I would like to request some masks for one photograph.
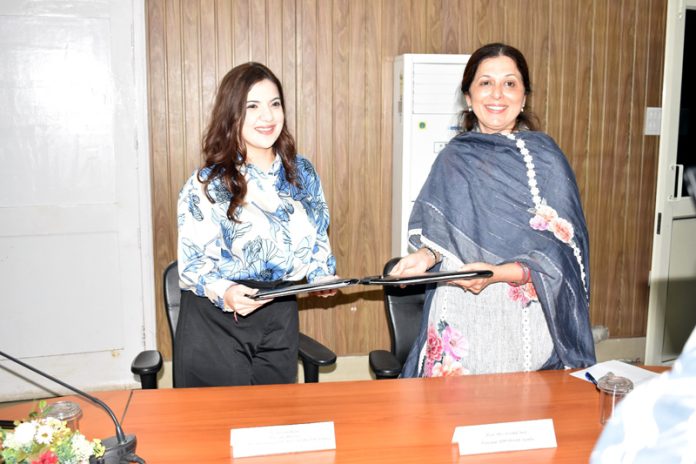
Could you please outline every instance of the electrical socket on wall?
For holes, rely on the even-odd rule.
[[[661,121],[662,109],[659,107],[646,107],[645,120],[644,131],[644,135],[660,135],[661,129]]]

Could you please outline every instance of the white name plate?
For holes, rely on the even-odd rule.
[[[233,458],[300,452],[324,450],[331,450],[336,448],[335,439],[334,422],[325,422],[278,426],[271,426],[231,429],[230,442],[232,449]]]
[[[465,455],[536,449],[557,447],[557,443],[552,419],[542,419],[538,420],[523,421],[456,427],[452,439],[452,443],[458,443],[460,455]]]

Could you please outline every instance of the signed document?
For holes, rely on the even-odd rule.
[[[536,449],[557,447],[557,443],[552,419],[541,419],[539,420],[521,421],[480,425],[456,427],[452,439],[452,443],[458,443],[460,455],[466,455]]]
[[[235,458],[266,455],[336,449],[334,423],[330,422],[322,422],[291,425],[256,427],[231,429],[230,442],[232,449],[232,456]]]

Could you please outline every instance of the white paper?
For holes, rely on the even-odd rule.
[[[230,442],[232,449],[233,458],[289,453],[336,449],[335,439],[334,422],[324,422],[290,425],[258,427],[231,429]]]
[[[556,438],[552,419],[541,419],[539,420],[523,421],[456,427],[452,439],[452,443],[458,443],[460,455],[466,455],[521,450],[526,450],[557,447]]]
[[[658,376],[660,374],[629,364],[615,360],[611,360],[595,364],[588,368],[569,374],[586,381],[591,382],[584,376],[587,371],[597,380],[610,372],[617,376],[628,378],[633,382],[634,387],[646,381]]]

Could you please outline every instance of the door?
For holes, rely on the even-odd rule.
[[[696,58],[696,0],[670,0],[668,5],[663,98],[663,117],[661,133],[654,236],[648,320],[646,340],[646,364],[669,364],[680,353],[687,338],[696,324],[696,207],[689,195],[683,181],[684,170],[696,164],[696,84],[696,69],[694,65]]]
[[[87,2],[42,1],[37,3],[16,0],[0,2],[0,185],[0,349],[81,389],[102,389],[136,385],[129,367],[132,359],[142,348],[155,346],[154,298],[153,294],[147,125],[146,120],[144,12],[143,0]],[[43,396],[67,392],[61,387],[3,359],[0,363],[0,401]]]

